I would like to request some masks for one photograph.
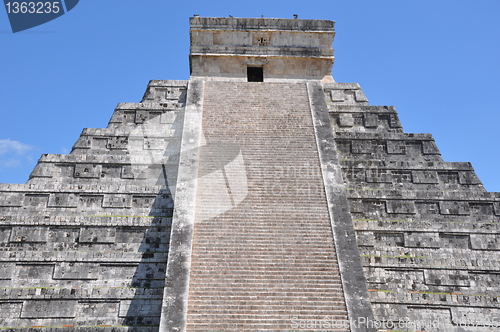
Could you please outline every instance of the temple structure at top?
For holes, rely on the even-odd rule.
[[[268,18],[225,18],[191,17],[191,27],[190,68],[192,77],[202,76],[212,79],[229,79],[237,81],[276,82],[293,79],[305,79],[322,80],[326,82],[333,82],[331,71],[334,59],[332,44],[335,33],[333,21],[323,20],[278,19]]]

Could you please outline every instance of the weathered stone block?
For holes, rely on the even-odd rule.
[[[355,98],[357,102],[368,102],[368,100],[365,95],[363,91],[360,89],[356,90],[355,91]]]
[[[470,247],[470,237],[467,233],[467,235],[457,234],[450,234],[440,233],[440,247],[443,248],[464,249],[469,249]]]
[[[108,149],[107,145],[108,143],[108,139],[104,137],[93,137],[92,140],[92,149],[99,150],[106,150]]]
[[[363,231],[365,232],[356,232],[357,244],[359,246],[368,246],[373,247],[374,245],[374,236],[373,232],[369,232]]]
[[[130,195],[110,194],[106,194],[108,195],[104,195],[103,204],[102,202],[102,207],[107,208],[127,208],[131,207],[131,202],[132,196]]]
[[[21,314],[21,318],[72,318],[76,317],[78,301],[56,301],[34,300],[32,301],[24,301],[22,310]]]
[[[373,128],[377,127],[384,128],[391,128],[391,116],[388,114],[370,113],[370,115],[366,114],[364,119],[370,119],[372,127]]]
[[[394,214],[398,213],[405,214],[415,214],[416,210],[414,201],[398,200],[387,200],[386,203],[387,213]]]
[[[147,177],[148,171],[148,167],[147,166],[137,165],[123,165],[122,168],[121,174],[121,178],[128,179],[146,179]]]
[[[30,175],[30,178],[35,177],[44,177],[49,178],[53,177],[54,173],[54,166],[53,164],[45,163],[38,163],[33,170]]]
[[[372,153],[374,148],[372,143],[371,141],[363,140],[353,140],[351,144],[352,144],[352,153],[355,154],[363,154]]]
[[[135,109],[134,111],[124,111],[123,114],[123,120],[122,120],[124,124],[128,124],[135,123],[136,113]]]
[[[75,144],[74,143],[73,149],[90,149],[92,146],[92,138],[88,136],[82,136],[84,135],[80,136]]]
[[[98,265],[93,263],[85,263],[67,262],[63,262],[55,265],[53,276],[53,279],[98,279]]]
[[[440,206],[440,210],[441,214],[463,215],[467,215],[470,213],[469,208],[469,203],[467,202],[453,201],[440,201],[439,204]]]
[[[424,270],[425,284],[429,285],[448,286],[456,286],[469,287],[470,285],[468,271],[452,270]]]
[[[434,141],[423,141],[422,143],[423,153],[426,154],[440,154],[439,150],[436,145]]]
[[[351,90],[344,90],[344,102],[342,103],[349,105],[353,105],[357,104],[357,101],[355,95],[355,91]]]
[[[76,164],[75,167],[74,173],[74,177],[83,178],[99,178],[101,177],[102,165],[98,164]]]
[[[366,280],[368,283],[375,284],[382,284],[386,283],[386,270],[382,268],[368,267],[364,267],[365,274]],[[367,287],[370,288],[370,286]]]
[[[477,216],[493,216],[494,214],[493,208],[493,204],[489,203],[469,203],[470,213]]]
[[[364,200],[362,201],[363,211],[360,212],[363,212],[368,213],[372,212],[379,213],[385,213],[386,209],[386,203],[385,201],[373,200]]]
[[[59,164],[61,165],[57,165],[55,169],[54,168],[56,178],[63,179],[64,179],[63,182],[70,182],[74,176],[74,170],[75,166],[73,165],[69,165]]]
[[[18,318],[20,315],[23,303],[21,302],[2,302],[4,303],[0,303],[0,320],[3,318]]]
[[[379,123],[378,114],[371,113],[367,113],[365,114],[364,115],[364,123],[365,127],[370,128],[378,127]]]
[[[350,199],[349,198],[348,203],[350,208],[350,212],[359,213],[365,212],[364,211],[364,206],[362,201]]]
[[[340,113],[339,116],[339,123],[340,127],[352,127],[354,124],[354,120],[352,114],[348,113]]]
[[[406,142],[406,152],[407,158],[411,159],[412,158],[420,158],[422,155],[422,143],[419,141],[410,141]]]
[[[103,203],[103,195],[80,195],[79,200],[79,207],[83,208],[94,209],[101,208]]]
[[[101,175],[101,177],[104,181],[109,180],[120,179],[122,170],[121,166],[115,165],[103,165]]]
[[[160,121],[161,112],[146,110],[137,110],[136,112],[135,123],[140,124],[147,122],[152,124],[153,123],[159,123]]]
[[[157,196],[133,196],[132,201],[132,207],[137,208],[151,208],[155,202]]]
[[[133,316],[158,316],[161,312],[161,306],[162,300],[146,300],[138,299],[136,300],[125,300],[120,302],[119,317]]]
[[[393,182],[398,183],[411,183],[412,181],[412,173],[411,171],[401,170],[391,170],[391,174],[393,179]]]
[[[76,244],[78,240],[80,229],[81,228],[79,228],[52,227],[49,231],[48,242],[59,243],[70,244],[68,245]]]
[[[144,239],[146,230],[145,228],[129,227],[125,227],[117,229],[116,234],[116,243],[141,243]]]
[[[424,215],[431,214],[438,214],[440,213],[439,204],[438,202],[415,202],[416,208],[418,212],[419,213]]]
[[[85,227],[80,230],[79,243],[115,243],[116,228],[94,227]]]
[[[412,232],[410,233],[404,233],[404,247],[427,248],[440,248],[440,240],[439,233],[430,233]]]
[[[100,264],[99,271],[100,279],[107,280],[124,281],[130,286],[138,267],[138,264]]]
[[[342,90],[331,90],[330,93],[330,95],[332,102],[343,102],[344,100],[344,91]]]
[[[167,144],[164,138],[145,138],[143,144],[143,149],[146,150],[164,150]]]
[[[87,317],[87,319],[92,318],[107,318],[118,317],[118,313],[120,301],[112,301],[104,303],[100,302],[80,302],[78,307],[78,311],[79,315],[78,316],[83,318]]]
[[[55,266],[51,264],[20,264],[16,266],[17,272],[17,278],[22,279],[30,279],[48,280],[52,279],[53,271]]]
[[[500,250],[500,236],[496,234],[471,234],[470,237],[471,245],[472,249],[479,250]]]
[[[491,293],[500,291],[500,274],[496,273],[496,271],[489,271],[492,273],[488,273],[488,271],[481,273],[471,273],[469,274],[471,282],[471,286],[480,287],[483,289],[488,289]]]
[[[392,128],[402,128],[402,125],[396,112],[393,106],[389,106],[388,108],[393,110],[394,113],[390,114],[389,117],[389,126]]]
[[[0,194],[0,206],[19,207],[23,205],[24,197],[24,193],[2,192]]]
[[[0,243],[4,243],[9,242],[11,233],[11,228],[9,227],[0,227]]]
[[[161,279],[161,280],[165,279],[166,264],[156,263],[140,263],[137,268],[134,275],[134,279],[141,279],[146,280]],[[161,239],[156,239],[156,242],[161,242]]]
[[[348,169],[343,169],[344,175],[346,180],[347,178],[347,182],[363,182],[365,181],[366,173],[364,168],[350,168]]]
[[[167,88],[157,88],[155,94],[156,97],[161,99],[168,100],[178,100],[181,96],[181,94],[186,90],[182,90],[176,87],[169,87]]]
[[[12,277],[15,266],[15,264],[13,263],[0,263],[0,279],[5,280],[11,279]],[[0,311],[1,313],[1,308]]]
[[[439,183],[440,182],[444,184],[458,184],[459,182],[458,172],[451,171],[448,171],[444,172],[438,172]]]
[[[375,168],[371,168],[366,170],[366,181],[370,183],[392,183],[392,177],[391,172],[385,169]]]
[[[378,232],[374,232],[374,241],[375,239],[374,246],[377,247],[383,246],[392,247],[402,247],[404,244],[404,235],[401,233]]]
[[[49,196],[50,195],[25,194],[24,202],[23,206],[35,208],[43,208],[47,207]]]
[[[78,197],[76,194],[70,193],[53,193],[55,194],[51,194],[49,198],[48,207],[70,207],[68,208],[77,207],[78,205]]]
[[[387,142],[387,153],[390,154],[405,154],[406,152],[406,143],[403,141],[396,141],[390,140],[388,141]]]
[[[500,216],[500,202],[494,202],[493,207],[494,205],[494,212],[496,216]]]
[[[413,183],[428,184],[436,184],[440,181],[438,181],[438,176],[436,171],[412,171],[413,177]]]
[[[45,227],[29,227],[17,226],[12,228],[12,230],[10,238],[10,242],[48,242],[48,233],[49,229]]]
[[[127,149],[128,145],[128,137],[110,137],[109,139],[108,137],[107,147],[112,150],[115,149]]]
[[[477,176],[474,171],[460,171],[459,173],[458,171],[459,181],[462,184],[481,184],[481,182]]]
[[[396,266],[394,266],[389,269],[386,269],[384,274],[387,283],[386,287],[390,289],[399,289],[404,288],[415,289],[420,288],[424,281],[424,275],[423,271],[419,270],[412,270],[400,269]]]

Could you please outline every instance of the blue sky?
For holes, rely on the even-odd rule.
[[[389,0],[228,1],[108,0],[82,0],[72,11],[55,20],[24,32],[12,34],[5,10],[0,10],[0,183],[24,183],[42,153],[68,153],[84,127],[105,128],[117,102],[140,102],[149,79],[189,79],[189,17],[196,13],[202,16],[269,17],[292,18],[295,13],[301,18],[335,20],[337,33],[334,43],[336,60],[333,69],[333,75],[337,82],[355,82],[360,84],[372,105],[395,105],[406,132],[432,133],[446,161],[470,161],[488,191],[500,191],[500,178],[497,174],[500,157],[499,135],[500,109],[497,101],[500,89],[500,25],[498,21],[500,2],[496,0],[415,1]]]

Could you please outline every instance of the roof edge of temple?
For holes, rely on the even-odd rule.
[[[203,17],[195,16],[190,18],[190,23],[191,29],[239,30],[279,30],[302,31],[306,31],[310,32],[314,31],[323,32],[335,32],[334,28],[335,22],[328,20],[299,19],[267,18],[241,18],[231,17],[227,18],[223,17]]]

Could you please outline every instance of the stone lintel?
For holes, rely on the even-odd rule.
[[[192,30],[202,29],[227,30],[280,30],[303,31],[334,32],[334,21],[326,20],[289,19],[275,18],[246,18],[198,17],[190,17],[190,25]]]

